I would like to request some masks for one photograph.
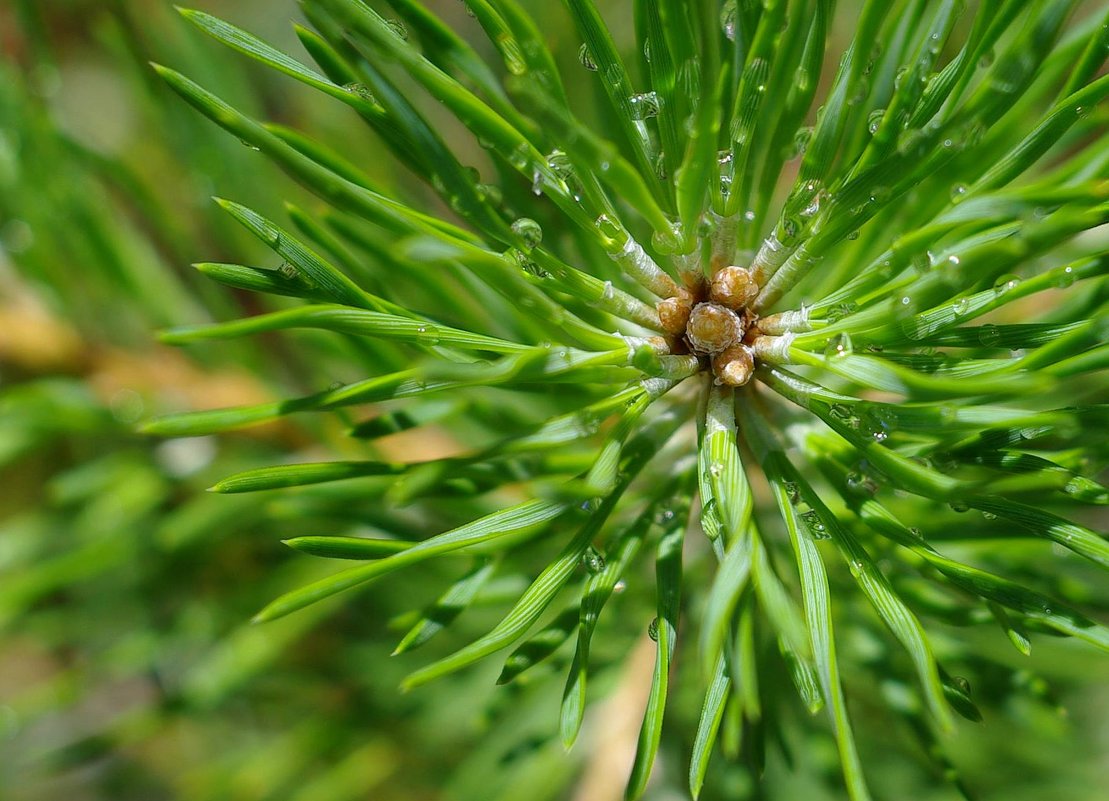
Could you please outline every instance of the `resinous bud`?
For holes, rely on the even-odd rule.
[[[718,382],[727,386],[738,387],[746,385],[750,380],[754,371],[754,360],[750,350],[747,346],[739,344],[733,346],[714,356],[712,364],[714,373]]]
[[[686,330],[687,338],[691,347],[700,354],[711,355],[719,353],[740,342],[744,334],[744,325],[742,320],[734,311],[717,303],[705,302],[693,307]]]
[[[758,286],[749,270],[736,266],[727,266],[717,272],[711,283],[710,294],[713,301],[736,311],[743,309],[757,297],[759,290]]]
[[[676,296],[664,299],[657,304],[657,310],[664,331],[671,336],[680,337],[686,330],[693,307],[692,297],[688,290],[682,289]]]

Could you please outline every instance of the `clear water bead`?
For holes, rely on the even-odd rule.
[[[405,25],[400,20],[391,19],[384,22],[392,34],[402,40],[407,41],[409,37],[408,31]]]
[[[642,120],[654,117],[658,115],[660,110],[660,102],[656,93],[653,91],[633,95],[628,99],[632,118],[636,120]]]
[[[721,28],[726,38],[734,43],[736,35],[737,5],[736,0],[728,0],[721,8],[720,16]]]
[[[592,72],[598,71],[598,67],[591,55],[587,44],[583,43],[579,49],[578,54],[578,60],[586,69]]]
[[[800,515],[800,519],[810,536],[814,539],[821,540],[830,538],[831,535],[821,518],[818,512],[814,510],[810,510]]]
[[[595,575],[604,570],[606,566],[606,562],[602,554],[595,548],[591,546],[583,554],[581,561],[588,573]]]
[[[525,248],[529,252],[539,245],[542,241],[543,233],[541,226],[533,219],[523,217],[514,221],[511,225],[511,229],[515,235],[521,239]]]
[[[358,82],[354,82],[343,85],[344,90],[351,94],[356,96],[363,100],[371,103],[376,102],[374,97],[366,85]]]

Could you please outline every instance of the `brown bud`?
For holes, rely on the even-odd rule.
[[[720,383],[728,386],[739,387],[748,383],[754,371],[754,361],[750,351],[745,345],[734,345],[713,357],[712,363],[714,374]]]
[[[736,266],[727,266],[717,272],[712,280],[710,295],[713,301],[735,310],[739,310],[745,307],[757,297],[759,288],[749,270]]]
[[[657,310],[663,330],[668,334],[675,337],[682,336],[689,320],[693,304],[689,292],[681,289],[676,296],[664,299],[657,304]]]
[[[717,303],[705,302],[697,305],[690,315],[686,331],[687,339],[692,348],[699,353],[709,355],[718,353],[741,341],[744,334],[743,320],[733,311]]]

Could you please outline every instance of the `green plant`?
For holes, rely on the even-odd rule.
[[[655,670],[627,795],[643,793],[661,742],[663,710],[678,685],[707,687],[692,746],[690,790],[699,793],[716,742],[759,763],[764,745],[797,724],[775,678],[784,668],[808,711],[826,709],[851,798],[868,798],[842,687],[850,672],[875,677],[875,693],[959,784],[939,735],[953,727],[952,713],[978,717],[968,686],[935,658],[972,665],[982,622],[993,619],[1023,654],[1032,634],[1067,635],[1107,649],[1109,631],[1082,612],[1102,607],[1085,564],[1109,565],[1094,513],[1109,497],[1097,476],[1105,465],[1106,243],[1109,149],[1104,146],[1107,20],[1072,2],[990,2],[966,16],[960,2],[864,2],[829,87],[819,87],[834,15],[832,2],[634,2],[635,50],[626,58],[591,1],[566,0],[582,46],[576,57],[551,50],[537,23],[513,0],[471,0],[466,4],[504,64],[502,71],[418,2],[395,0],[396,22],[356,0],[306,0],[298,36],[322,73],[202,11],[182,13],[216,39],[348,105],[404,167],[432,191],[385,188],[344,154],[284,125],[261,124],[171,68],[156,67],[175,92],[329,204],[316,212],[289,206],[295,232],[231,200],[218,203],[283,261],[279,268],[202,263],[199,270],[225,285],[306,300],[233,322],[174,329],[163,338],[179,344],[302,328],[333,332],[357,380],[285,401],[157,418],[146,429],[167,437],[220,433],[302,412],[333,411],[348,425],[347,459],[249,470],[215,485],[224,494],[332,484],[304,512],[369,505],[377,536],[301,536],[286,541],[300,552],[366,562],[279,597],[257,615],[266,622],[434,557],[471,557],[470,567],[415,619],[398,652],[427,643],[477,600],[494,577],[527,577],[526,588],[494,628],[408,676],[409,688],[443,677],[513,645],[499,680],[513,682],[547,658],[570,654],[559,725],[568,747],[581,729],[599,618],[618,586],[625,586],[635,625],[657,642]],[[461,447],[457,455],[423,461],[381,458],[375,441],[403,429],[445,427]],[[683,637],[697,658],[672,679],[681,610]],[[869,607],[893,637],[854,644],[875,626]],[[636,572],[641,561],[654,564],[654,583]]]
[[[237,54],[199,47],[172,8],[142,3],[39,3],[29,0],[0,8],[0,297],[0,693],[0,797],[40,801],[78,795],[91,799],[312,799],[411,798],[420,780],[394,791],[389,776],[407,769],[403,731],[418,727],[424,699],[394,697],[359,686],[360,677],[381,672],[381,658],[360,645],[375,635],[371,625],[343,618],[341,604],[323,604],[268,628],[246,624],[260,599],[327,574],[328,564],[273,547],[272,536],[299,523],[301,511],[202,492],[223,474],[279,461],[299,438],[290,426],[233,438],[162,441],[135,434],[134,421],[170,398],[209,405],[262,396],[266,382],[293,371],[302,381],[328,381],[330,350],[305,341],[279,353],[253,341],[187,355],[154,342],[155,327],[246,313],[256,298],[232,295],[187,266],[198,249],[248,252],[253,240],[209,201],[211,169],[232,182],[251,178],[256,156],[167,93],[146,62],[154,51],[196,74],[220,76],[221,92],[249,82],[248,102],[266,96],[270,86],[236,67]],[[263,196],[289,190],[275,173],[252,176],[251,189]],[[405,609],[403,597],[369,607],[370,617],[390,618]],[[315,647],[332,625],[348,633],[344,644],[324,649]],[[112,139],[100,127],[120,118],[134,122]],[[367,736],[367,720],[394,736]]]

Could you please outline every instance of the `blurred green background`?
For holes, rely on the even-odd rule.
[[[160,0],[0,0],[0,623],[0,799],[508,799],[620,799],[650,657],[623,638],[632,659],[612,676],[613,698],[591,711],[589,740],[567,758],[555,739],[557,695],[540,669],[532,680],[496,690],[494,664],[406,696],[395,691],[402,676],[427,659],[423,654],[388,659],[408,610],[430,602],[443,582],[435,566],[383,582],[371,594],[340,598],[260,628],[245,623],[265,601],[334,567],[284,549],[279,539],[302,533],[347,533],[373,524],[359,508],[340,515],[322,493],[267,498],[209,495],[203,489],[234,471],[295,458],[305,460],[344,452],[341,420],[299,420],[221,438],[151,441],[133,433],[133,423],[154,413],[258,401],[361,377],[324,336],[274,338],[182,351],[156,344],[158,327],[257,312],[265,300],[217,287],[188,266],[195,261],[273,259],[209,200],[225,195],[281,220],[284,202],[316,203],[259,156],[202,119],[160,84],[146,62],[169,63],[256,116],[297,128],[336,145],[362,169],[434,207],[433,200],[380,152],[371,133],[347,110],[208,41]],[[990,659],[967,670],[988,682],[975,688],[987,717],[982,725],[963,724],[951,750],[980,799],[1095,801],[1109,789],[1109,690],[1098,655],[1076,644],[1043,642],[1018,676],[1035,690],[1030,701],[1008,701],[1003,673],[989,686],[991,662],[1018,662],[1001,635],[983,646]],[[796,765],[769,759],[767,792],[755,790],[743,767],[719,766],[707,798],[837,798],[836,759],[827,738],[798,734]],[[887,751],[889,732],[863,722],[871,710],[863,694],[853,712],[878,798],[951,799],[955,791],[922,768],[921,754]],[[299,17],[295,1],[212,0],[195,3],[306,59],[289,23]],[[687,730],[698,714],[698,686],[677,693],[668,753],[649,798],[682,799]],[[557,2],[530,2],[554,43],[572,64],[577,42]],[[479,43],[476,27],[456,0],[428,4]],[[396,437],[384,447],[430,451],[451,447],[442,433],[437,441]],[[318,531],[304,532],[296,521],[319,502]],[[517,591],[507,586],[490,590],[490,605]]]

